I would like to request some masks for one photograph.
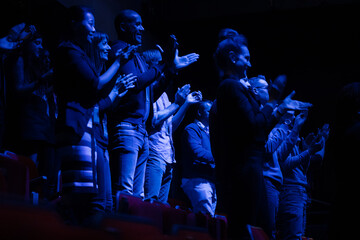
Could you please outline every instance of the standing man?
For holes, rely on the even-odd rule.
[[[198,105],[195,121],[185,127],[182,137],[182,177],[182,188],[190,200],[195,213],[200,212],[204,214],[208,214],[214,217],[217,200],[215,184],[215,162],[211,151],[209,131],[209,114],[212,104],[210,101],[202,101]]]
[[[149,138],[149,157],[147,161],[146,167],[144,191],[145,191],[145,200],[156,200],[165,203],[167,202],[173,175],[173,170],[175,163],[175,153],[172,134],[177,128],[179,126],[191,104],[195,103],[201,100],[201,93],[199,92],[190,93],[190,84],[186,84],[177,91],[175,97],[175,101],[171,103],[166,92],[163,93],[153,104],[153,116],[151,120],[151,124],[148,124]],[[151,49],[141,53],[149,66],[156,65],[163,60],[159,49]]]
[[[280,239],[284,239],[288,240],[295,239],[299,239],[305,234],[306,222],[306,214],[309,198],[307,192],[308,185],[307,174],[311,163],[323,160],[325,149],[325,143],[329,135],[329,125],[326,123],[316,135],[312,133],[302,141],[299,136],[289,154],[281,156],[280,164],[283,174],[283,183],[279,198],[278,229]],[[293,127],[291,131],[300,132],[296,128],[296,121],[300,115],[305,113],[301,113],[289,124]]]
[[[190,85],[186,84],[176,92],[174,104],[170,102],[165,91],[154,104],[154,116],[152,120],[151,128],[149,134],[150,153],[146,169],[145,192],[145,198],[157,200],[166,203],[168,198],[172,176],[173,169],[175,162],[175,154],[172,135],[183,119],[190,105],[195,103],[201,100],[201,92],[194,92],[190,93]]]
[[[135,87],[123,98],[109,115],[109,134],[110,164],[113,188],[114,194],[119,191],[140,197],[144,196],[143,190],[144,185],[146,161],[149,154],[148,134],[145,127],[145,124],[152,109],[152,104],[162,93],[165,89],[167,83],[166,78],[180,69],[189,65],[197,60],[198,54],[193,53],[179,58],[175,49],[175,55],[171,63],[164,64],[148,67],[140,54],[136,53],[125,63],[121,65],[120,74],[127,74],[132,73],[138,77]],[[138,13],[132,10],[123,10],[117,16],[115,20],[115,26],[118,36],[118,40],[113,43],[112,50],[114,52],[132,45],[138,45],[142,43],[142,37],[144,30],[141,17]],[[165,77],[153,84],[164,73]]]

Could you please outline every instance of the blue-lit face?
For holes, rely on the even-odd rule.
[[[81,35],[80,37],[85,40],[91,43],[92,41],[93,35],[95,32],[95,19],[92,13],[88,12],[87,13],[86,12],[83,20],[82,20],[76,30],[77,31],[76,33]]]
[[[126,27],[125,31],[128,33],[130,38],[131,44],[135,44],[135,45],[143,43],[142,42],[142,37],[144,30],[144,28],[142,24],[142,20],[139,14],[135,13],[133,13],[129,18],[130,21],[126,23]]]
[[[32,54],[33,54],[35,58],[39,58],[41,55],[43,49],[42,42],[42,38],[37,38],[32,41],[31,40],[30,46],[30,50]]]
[[[256,84],[256,86],[253,86],[253,92],[256,98],[262,105],[266,104],[269,100],[268,83],[267,84],[266,80],[260,79]]]
[[[250,53],[247,47],[246,46],[242,46],[241,49],[242,50],[240,54],[239,54],[235,63],[236,68],[237,72],[242,73],[244,73],[244,76],[246,76],[247,69],[251,67],[250,58]]]
[[[204,107],[204,117],[207,119],[209,119],[209,115],[212,105],[213,104],[207,103],[206,103]]]
[[[199,110],[199,119],[203,124],[207,125],[209,121],[209,116],[212,105],[211,103],[206,102],[201,110]]]
[[[100,54],[100,59],[104,61],[107,61],[108,60],[108,56],[109,52],[111,49],[111,47],[109,46],[107,38],[103,38],[101,42],[99,42],[98,46]]]

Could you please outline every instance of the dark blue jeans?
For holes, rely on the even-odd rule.
[[[168,199],[172,177],[173,168],[173,164],[166,163],[166,162],[155,154],[151,154],[147,162],[146,170],[145,189],[145,199],[151,199],[160,201],[166,203]]]
[[[103,148],[98,146],[97,149],[97,178],[98,182],[99,192],[95,199],[97,199],[103,203],[104,205],[105,212],[111,212],[113,207],[113,203],[111,187],[111,178],[109,162],[109,156],[107,150],[103,149]]]
[[[306,223],[306,209],[308,201],[308,196],[305,187],[298,185],[284,185],[280,193],[280,197],[278,219],[278,226],[280,237],[280,239],[285,240],[300,239],[304,235]]]
[[[148,135],[143,125],[134,125],[126,122],[122,122],[116,126],[110,137],[110,144],[111,148],[110,153],[110,164],[113,194],[119,191],[139,197],[144,197],[144,185],[146,164],[149,153]]]
[[[272,239],[275,240],[276,238],[276,222],[279,206],[279,197],[280,193],[279,189],[280,183],[277,183],[270,179],[266,177],[265,176],[264,180],[266,192],[266,201],[267,199],[266,211],[267,211],[265,215],[268,219],[266,222],[269,233],[270,235],[270,230],[271,232],[271,236],[269,236],[271,240]]]

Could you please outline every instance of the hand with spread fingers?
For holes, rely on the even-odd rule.
[[[191,104],[196,103],[202,101],[202,95],[201,91],[194,91],[187,95],[186,100],[186,102]]]
[[[13,26],[10,30],[8,35],[2,38],[0,38],[0,49],[5,50],[13,50],[19,48],[24,40],[27,39],[33,35],[36,31],[36,27],[33,25],[27,25],[24,23],[20,23],[20,24]]]
[[[133,75],[133,73],[129,73],[131,74],[121,76],[121,74],[118,78],[115,84],[114,89],[117,93],[120,98],[124,96],[125,96],[129,89],[134,88],[136,82],[137,76]]]
[[[139,47],[141,45],[129,45],[122,49],[120,49],[115,53],[115,57],[120,59],[120,62],[123,63],[127,62],[133,55]]]
[[[186,67],[197,61],[199,57],[199,54],[195,53],[191,53],[184,56],[179,56],[178,53],[178,49],[176,49],[175,52],[175,56],[174,61],[175,69],[178,70]]]
[[[190,84],[187,84],[185,85],[179,89],[178,90],[176,93],[175,98],[175,103],[179,105],[182,105],[185,101],[187,96],[190,92],[190,88],[191,88]]]
[[[291,99],[295,95],[295,91],[294,91],[286,97],[280,105],[279,104],[278,110],[280,113],[284,113],[289,110],[300,110],[304,111],[309,109],[308,108],[312,107],[312,105],[313,104],[309,103]]]

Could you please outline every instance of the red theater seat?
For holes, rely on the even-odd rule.
[[[134,216],[124,215],[119,215],[117,216],[109,216],[104,218],[101,223],[101,228],[108,232],[112,233],[114,235],[119,239],[126,240],[161,240],[163,236],[160,230],[156,226],[146,219]]]
[[[146,218],[150,220],[162,231],[163,227],[163,219],[162,212],[163,204],[156,202],[148,202],[144,201],[140,198],[127,194],[118,192],[116,196],[116,202],[115,204],[116,208],[116,212],[120,213],[129,214],[134,216],[138,216]]]
[[[50,239],[53,240],[76,239],[101,239],[108,240],[115,239],[112,234],[103,231],[80,227],[65,225],[57,213],[51,210],[30,205],[7,203],[0,203],[0,230],[2,239],[29,239],[46,240]]]
[[[269,240],[269,238],[262,228],[254,226],[248,225],[247,224],[248,231],[250,235],[251,239],[252,240]]]
[[[30,177],[29,170],[24,163],[14,160],[0,153],[0,170],[2,177],[2,185],[1,192],[3,195],[7,195],[11,197],[17,197],[26,200],[30,200]]]

